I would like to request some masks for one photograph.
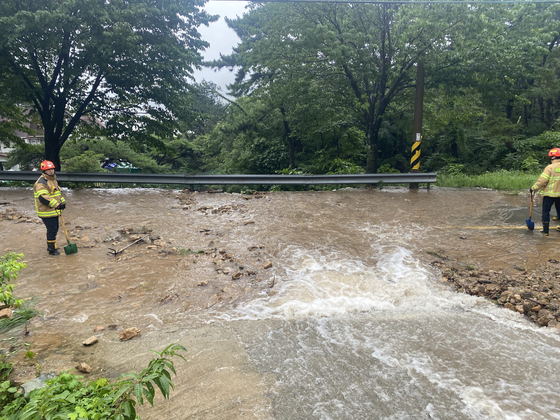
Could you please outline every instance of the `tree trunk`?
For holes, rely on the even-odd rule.
[[[45,129],[44,147],[45,145],[45,159],[51,161],[55,166],[56,171],[61,171],[60,156],[60,152],[61,146],[59,146],[57,139],[53,138],[54,137],[52,133],[48,133]]]
[[[288,122],[285,117],[285,107],[279,107],[283,117],[283,123],[284,129],[288,143],[289,149],[289,167],[294,170],[295,166],[295,142],[290,128]]]
[[[511,120],[513,111],[513,99],[509,99],[507,100],[506,111],[506,118],[510,120]]]

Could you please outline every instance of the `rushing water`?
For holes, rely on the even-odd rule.
[[[20,293],[38,296],[37,306],[47,315],[32,334],[46,366],[56,366],[55,359],[62,359],[60,368],[84,359],[104,368],[98,374],[141,368],[149,356],[147,351],[175,341],[187,346],[189,363],[180,366],[171,402],[157,401],[156,408],[143,411],[143,418],[158,419],[560,419],[560,342],[558,330],[538,328],[517,314],[478,298],[452,292],[440,280],[425,251],[436,250],[486,268],[508,271],[515,264],[531,268],[555,256],[553,232],[547,241],[524,227],[528,211],[526,197],[486,191],[436,190],[415,192],[395,188],[387,191],[346,191],[315,193],[275,193],[261,199],[245,200],[242,196],[225,194],[194,194],[188,209],[177,203],[181,193],[154,190],[67,190],[70,227],[81,226],[91,237],[109,235],[126,225],[148,226],[173,245],[182,248],[225,248],[245,265],[260,264],[269,259],[274,267],[261,273],[260,283],[245,279],[232,283],[220,303],[209,307],[199,304],[225,288],[211,285],[221,280],[212,266],[190,256],[144,256],[119,262],[106,254],[108,243],[80,249],[78,255],[47,258],[42,242],[44,226],[2,221],[0,251],[8,249],[24,252],[29,266],[21,275]],[[100,343],[86,351],[79,343],[92,334],[93,325],[138,326],[144,333],[139,340],[123,343],[108,332],[100,335]],[[11,202],[11,207],[32,217],[31,191],[23,189],[0,190],[0,202]],[[211,280],[207,287],[196,286],[201,277]],[[167,296],[179,296],[168,304],[160,303]],[[272,289],[259,286],[271,281]]]

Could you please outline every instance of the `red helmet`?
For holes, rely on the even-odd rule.
[[[50,161],[46,160],[41,163],[40,168],[43,171],[50,169],[55,169],[55,165]]]

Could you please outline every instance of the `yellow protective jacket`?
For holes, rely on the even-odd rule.
[[[560,159],[555,159],[552,163],[545,168],[543,172],[539,177],[536,183],[531,187],[535,191],[540,191],[541,195],[553,197],[560,197]]]
[[[37,214],[40,218],[45,218],[58,217],[59,212],[55,210],[59,203],[64,203],[65,200],[61,193],[61,190],[56,179],[56,175],[52,176],[49,176],[43,173],[39,178],[34,185],[35,206]]]

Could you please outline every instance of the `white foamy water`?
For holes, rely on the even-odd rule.
[[[439,271],[421,263],[411,251],[400,245],[375,245],[366,259],[353,259],[344,253],[322,249],[308,250],[292,246],[283,252],[286,271],[277,270],[278,293],[271,297],[265,296],[229,312],[222,317],[228,321],[256,320],[270,324],[269,332],[246,345],[251,363],[260,371],[274,374],[278,381],[270,392],[274,397],[275,419],[438,419],[515,420],[560,419],[560,399],[555,391],[560,385],[560,340],[555,332],[535,327],[518,314],[499,307],[483,299],[453,292],[439,282]]]
[[[320,250],[305,250],[290,246],[284,251],[286,268],[284,273],[275,273],[278,293],[271,297],[267,295],[217,316],[228,320],[277,318],[284,319],[303,317],[325,317],[357,312],[380,311],[389,311],[402,314],[413,312],[422,312],[474,306],[484,304],[483,300],[450,292],[443,286],[434,281],[437,271],[423,265],[414,257],[412,252],[401,246],[372,246],[372,254],[367,261],[358,260],[339,252]]]

